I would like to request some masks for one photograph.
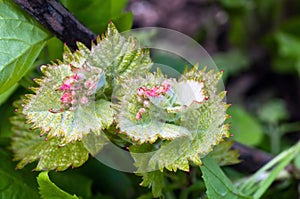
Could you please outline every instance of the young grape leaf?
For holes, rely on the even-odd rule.
[[[207,98],[197,93],[194,97],[194,101],[198,100],[202,102],[191,102],[182,97],[181,100],[184,104],[177,121],[175,120],[172,125],[176,126],[176,124],[182,128],[187,130],[187,134],[181,131],[178,134],[176,131],[171,134],[173,139],[165,139],[165,134],[160,133],[159,136],[163,142],[158,146],[156,150],[150,153],[141,153],[138,145],[130,148],[131,153],[135,160],[135,164],[138,168],[137,172],[141,172],[166,169],[172,171],[179,169],[186,171],[189,171],[189,161],[190,161],[198,165],[202,164],[200,158],[212,151],[213,147],[221,142],[224,138],[229,136],[228,125],[223,122],[227,119],[226,113],[227,105],[223,100],[225,92],[217,93],[217,86],[221,76],[221,73],[213,71],[206,71],[206,67],[200,71],[196,65],[192,70],[187,70],[179,81],[184,83],[189,82],[189,86],[192,91],[201,89],[200,82],[203,82],[204,91]],[[133,128],[138,125],[133,115],[137,113],[139,107],[132,105],[137,103],[132,103],[128,97],[128,100],[122,102],[123,107],[128,107],[128,111],[121,110],[119,118],[121,131],[122,131],[122,117],[132,118]],[[145,139],[139,134],[135,134],[136,137],[140,136],[140,140],[149,141],[151,137]],[[179,92],[187,93],[186,89]],[[150,121],[152,122],[156,117],[152,117]],[[162,117],[162,121],[167,119]],[[131,134],[126,134],[128,135],[132,138]],[[142,122],[147,120],[142,120]]]
[[[151,171],[153,172],[149,172],[141,174],[143,177],[143,181],[139,184],[142,186],[152,188],[152,193],[155,198],[163,196],[162,190],[164,189],[165,185],[165,181],[163,172],[159,171]]]
[[[37,178],[37,181],[39,185],[40,194],[42,199],[56,199],[60,198],[69,199],[80,199],[75,195],[73,195],[73,196],[66,192],[62,190],[58,187],[50,180],[48,175],[48,171],[43,171],[45,172],[41,172]]]
[[[222,166],[236,164],[240,162],[239,158],[238,160],[239,154],[238,150],[231,150],[231,148],[234,142],[233,140],[229,140],[227,141],[221,142],[220,144],[216,146],[210,154],[210,155],[213,159],[217,161],[218,165]]]
[[[219,166],[217,164],[210,156],[206,156],[206,157],[202,159],[203,166],[199,166],[202,172],[203,178],[207,188],[207,194],[208,198],[213,199],[251,199],[252,197],[241,194],[238,191],[234,186],[230,180],[223,172]]]
[[[102,40],[98,39],[97,45],[93,45],[91,51],[82,44],[78,43],[78,51],[72,53],[66,46],[63,58],[63,62],[58,61],[58,64],[49,65],[40,67],[45,77],[35,80],[39,87],[32,88],[35,94],[26,95],[24,102],[23,114],[25,115],[28,123],[32,123],[34,128],[39,128],[42,130],[41,134],[46,133],[48,138],[57,137],[61,137],[64,144],[83,139],[87,134],[92,133],[100,135],[102,130],[109,127],[113,123],[114,110],[110,107],[111,103],[105,100],[109,100],[112,94],[113,87],[117,84],[121,84],[128,75],[136,75],[141,74],[150,67],[151,61],[148,52],[141,49],[133,37],[126,38],[119,34],[114,25],[110,23],[106,34],[102,36]]]
[[[23,110],[18,109],[17,115],[11,118],[11,122],[13,125],[12,131],[15,133],[12,139],[12,145],[11,147],[14,153],[14,160],[21,160],[17,165],[17,169],[23,168],[27,164],[37,160],[39,161],[37,166],[34,170],[50,170],[54,169],[59,170],[65,170],[70,166],[77,167],[81,166],[81,165],[88,160],[89,154],[82,142],[77,141],[73,143],[69,143],[63,146],[60,145],[61,139],[56,137],[45,140],[45,136],[41,137],[39,136],[40,130],[29,130],[30,128],[29,124],[24,124],[25,118],[19,113]]]
[[[50,36],[49,32],[44,29],[35,21],[23,11],[9,0],[4,0],[0,2],[0,47],[1,45],[0,54],[0,94],[4,92],[10,88],[14,85],[24,76],[35,60],[44,46],[46,41]]]

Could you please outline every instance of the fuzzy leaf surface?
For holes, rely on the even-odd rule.
[[[142,186],[152,188],[152,193],[154,198],[160,197],[163,195],[162,191],[165,186],[165,182],[164,175],[162,172],[158,171],[152,171],[154,172],[150,172],[144,173],[142,174],[143,178],[143,181],[139,184]]]
[[[207,95],[208,99],[199,103],[193,103],[189,106],[183,108],[180,112],[179,122],[175,124],[188,130],[188,134],[185,136],[178,136],[171,140],[166,140],[160,143],[155,151],[149,151],[146,154],[143,148],[146,145],[140,145],[132,146],[130,149],[135,160],[135,164],[138,168],[137,172],[141,172],[167,169],[171,171],[175,171],[178,169],[186,171],[189,171],[189,160],[195,164],[200,165],[201,163],[200,157],[203,157],[213,150],[213,147],[223,141],[224,138],[229,136],[228,125],[224,123],[227,117],[226,112],[227,106],[223,99],[225,95],[225,92],[219,92],[218,94],[217,88],[221,73],[213,71],[206,71],[206,69],[198,70],[197,65],[193,69],[189,70],[184,73],[181,82],[190,81],[203,82],[204,86],[205,95]],[[180,101],[186,102],[188,101],[184,99]],[[195,99],[201,98],[196,95]],[[198,83],[194,85],[198,88]],[[180,92],[187,92],[184,90]],[[189,84],[193,85],[194,83]]]
[[[64,145],[65,146],[60,146],[61,139],[56,137],[45,140],[45,136],[41,137],[39,135],[39,130],[29,130],[29,125],[24,124],[24,120],[23,116],[19,113],[11,119],[11,121],[14,127],[12,129],[14,133],[12,144],[12,149],[14,153],[14,160],[19,160],[21,161],[17,164],[17,168],[21,169],[27,164],[38,160],[38,164],[35,170],[64,170],[71,166],[76,167],[80,166],[87,161],[89,154],[83,145],[83,143],[78,141]]]
[[[216,146],[210,154],[210,155],[213,159],[217,161],[218,165],[222,166],[236,164],[240,162],[239,158],[239,154],[238,150],[231,150],[231,148],[234,142],[232,141],[234,140],[228,140],[230,141],[225,141]]]
[[[131,37],[127,38],[118,33],[114,25],[110,23],[106,34],[102,36],[102,40],[98,40],[96,45],[93,45],[91,51],[82,44],[78,43],[78,51],[72,53],[66,46],[63,58],[63,62],[58,61],[58,63],[42,67],[43,77],[35,81],[40,86],[32,89],[35,93],[27,95],[24,104],[23,114],[26,116],[27,122],[32,123],[34,128],[41,128],[41,134],[46,133],[48,138],[57,137],[62,137],[62,144],[66,144],[75,141],[81,140],[90,133],[100,136],[102,130],[108,128],[113,122],[114,111],[111,107],[110,99],[117,84],[121,84],[128,75],[139,74],[150,67],[151,61],[148,52],[141,49],[135,39]],[[92,92],[87,89],[95,84],[97,85]],[[77,82],[76,87],[73,85]]]

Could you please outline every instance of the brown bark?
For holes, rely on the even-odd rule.
[[[80,23],[63,5],[58,2],[54,0],[13,0],[27,12],[31,15],[38,21],[46,28],[52,32],[55,36],[64,42],[72,49],[76,49],[76,42],[79,41],[86,45],[87,47],[91,48],[91,41],[96,39],[96,35],[90,30]]]
[[[255,172],[256,171],[271,160],[273,157],[273,156],[265,152],[258,149],[254,148],[235,142],[233,145],[232,149],[235,149],[239,151],[241,163],[231,166],[234,168],[242,172],[251,173]]]

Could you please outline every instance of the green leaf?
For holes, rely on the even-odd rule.
[[[242,71],[248,68],[250,63],[250,61],[248,57],[240,51],[236,50],[234,50],[224,53],[219,53],[214,55],[213,58],[218,68],[224,70],[223,79],[225,82],[228,77],[228,76],[232,76],[237,74]]]
[[[93,31],[99,34],[104,32],[106,28],[109,21],[113,20],[116,24],[119,30],[121,31],[130,30],[132,23],[132,18],[127,14],[123,15],[122,12],[126,5],[127,0],[96,0],[98,1],[90,0],[79,0],[75,3],[71,0],[64,0],[63,2],[66,7],[84,24]],[[124,18],[124,23],[117,19]]]
[[[261,107],[258,113],[259,118],[263,121],[269,123],[277,125],[279,122],[288,119],[288,113],[285,106],[284,101],[283,101],[279,99],[273,99],[269,101]]]
[[[101,135],[95,135],[94,133],[90,133],[84,137],[82,141],[83,144],[86,149],[87,150],[88,150],[91,155],[94,156],[101,150],[106,143],[107,139],[104,135],[100,134]]]
[[[251,199],[252,197],[241,194],[238,191],[234,186],[230,180],[223,172],[219,166],[217,164],[210,156],[206,156],[206,157],[202,159],[203,166],[199,166],[202,172],[203,178],[207,188],[207,194],[208,198],[213,199]]]
[[[79,104],[77,110],[66,109],[62,111],[60,110],[63,109],[62,100],[63,92],[59,90],[60,86],[64,84],[65,78],[74,75],[69,65],[61,64],[62,65],[48,66],[43,66],[42,71],[46,76],[45,78],[36,80],[40,85],[39,89],[35,87],[36,95],[31,94],[26,96],[25,105],[23,111],[27,118],[27,121],[33,123],[33,127],[42,129],[41,134],[47,133],[49,138],[54,137],[63,137],[62,142],[67,143],[81,139],[91,131],[98,134],[101,128],[105,128],[100,123],[94,122],[101,120],[96,113],[95,108],[95,102],[93,98],[88,99],[88,103],[84,105]],[[90,74],[91,77],[87,76],[87,78],[100,78],[100,74],[95,72]],[[107,115],[100,115],[103,117],[107,117]],[[79,92],[78,97],[79,98],[81,97]],[[83,92],[82,96],[86,96]],[[87,90],[85,87],[83,89]]]
[[[188,89],[194,90],[199,87],[200,82],[204,82],[204,91],[208,98],[198,96],[198,93],[193,96],[194,101],[200,100],[200,103],[194,103],[190,104],[184,99],[175,97],[179,110],[175,115],[171,125],[185,129],[185,132],[181,131],[176,131],[170,132],[171,139],[165,137],[167,131],[163,128],[158,136],[162,142],[155,143],[156,151],[147,151],[147,145],[135,145],[130,148],[131,153],[135,161],[135,165],[138,169],[137,172],[141,172],[166,169],[172,171],[179,169],[189,172],[189,161],[198,165],[202,164],[200,158],[212,151],[213,147],[221,142],[224,138],[229,136],[228,125],[223,123],[226,119],[226,111],[227,105],[222,101],[226,92],[217,93],[216,88],[221,77],[221,73],[213,71],[206,71],[206,67],[200,71],[196,65],[192,70],[187,70],[179,81],[184,83],[189,82],[190,87],[180,91],[175,92],[189,93]],[[139,109],[138,104],[138,100],[134,101],[137,91],[127,92],[129,97],[122,99],[123,107],[128,107],[129,111],[120,111],[119,119],[120,129],[126,124],[132,124],[132,129],[146,124],[155,121],[157,126],[160,120],[169,122],[167,115],[163,112],[165,103],[160,105],[160,111],[156,112],[149,110],[152,117],[148,120],[142,118],[141,122],[136,121],[135,115]],[[135,131],[136,134],[125,132],[125,134],[142,141],[153,143],[153,140],[144,138],[143,132],[149,132],[144,129],[144,131]],[[153,80],[144,82],[149,82],[160,85],[160,80],[149,75]],[[126,123],[121,120],[123,116],[131,119],[131,123]],[[139,85],[127,84],[131,89],[141,85],[136,81],[133,82]],[[172,90],[172,82],[170,87]],[[183,102],[183,106],[179,105]],[[130,97],[133,99],[130,102]],[[179,109],[184,106],[182,110]],[[180,94],[179,96],[184,96]]]
[[[295,58],[299,59],[300,53],[300,38],[290,34],[282,32],[278,32],[277,34],[276,32],[275,38],[278,43],[279,50],[279,54],[284,57]]]
[[[46,41],[50,35],[35,21],[31,17],[27,15],[18,7],[9,0],[5,0],[0,2],[0,44],[1,48],[0,53],[0,94],[4,92],[10,88],[14,85],[24,76],[35,60],[44,46]]]
[[[27,122],[32,123],[34,128],[39,128],[42,130],[41,134],[47,133],[48,138],[55,137],[62,137],[62,143],[68,143],[82,139],[91,132],[99,135],[102,129],[108,128],[113,122],[114,111],[110,106],[110,102],[104,100],[103,98],[110,100],[113,90],[112,86],[118,84],[122,84],[124,78],[130,74],[141,74],[150,67],[151,61],[148,52],[141,49],[133,37],[126,38],[120,35],[114,25],[110,22],[106,36],[89,50],[83,44],[78,43],[79,50],[72,54],[66,46],[64,56],[64,62],[59,62],[56,64],[40,67],[45,77],[36,80],[39,87],[31,89],[36,93],[25,96],[23,114],[26,116]],[[84,104],[81,99],[84,99]]]
[[[132,27],[133,20],[133,16],[134,17],[132,12],[129,12],[125,13],[121,15],[117,18],[112,19],[112,20],[120,32],[126,31],[131,29],[130,28]]]
[[[239,154],[238,150],[231,150],[231,148],[234,142],[233,140],[228,140],[230,141],[225,141],[216,146],[210,154],[211,157],[216,161],[217,161],[218,165],[222,166],[236,164],[240,162],[239,158],[238,160]]]
[[[90,199],[92,195],[92,188],[93,180],[89,178],[82,174],[81,175],[80,169],[75,169],[77,170],[67,170],[63,172],[50,172],[49,175],[50,178],[55,184],[66,192],[75,194],[81,198],[86,199]]]
[[[20,114],[21,110],[19,108],[17,115],[10,119],[13,125],[12,131],[15,133],[12,139],[12,149],[14,153],[14,160],[22,160],[17,164],[17,168],[23,168],[27,164],[37,160],[39,161],[37,166],[34,170],[64,170],[71,166],[74,167],[78,167],[87,161],[89,155],[82,142],[78,141],[61,146],[61,139],[56,137],[45,140],[45,136],[41,137],[39,136],[40,130],[29,130],[30,128],[29,124],[24,124],[25,118]]]
[[[150,172],[141,174],[143,177],[143,181],[139,184],[142,186],[150,188],[151,186],[152,190],[152,193],[155,198],[163,196],[162,190],[165,188],[165,181],[163,172],[157,171],[154,171]]]
[[[39,199],[39,196],[35,179],[35,174],[27,170],[25,171],[17,171],[14,169],[14,165],[11,161],[11,157],[4,150],[0,149],[0,160],[1,164],[0,171],[0,194],[1,192],[0,198],[3,199],[29,199],[27,198],[35,199]]]
[[[13,95],[13,92],[17,89],[19,85],[16,83],[3,93],[1,94],[0,95],[0,105],[1,105],[9,98],[12,93]]]
[[[255,118],[244,110],[241,106],[236,105],[230,108],[229,107],[228,113],[233,117],[228,121],[231,122],[231,131],[233,135],[233,139],[237,141],[250,146],[259,144],[263,136],[263,132],[262,128],[256,118]]]
[[[66,192],[62,190],[58,187],[49,179],[48,172],[46,171],[42,172],[41,172],[37,178],[37,181],[39,185],[40,194],[42,199],[57,199],[61,198],[68,199],[80,199],[75,195],[73,195],[73,196]]]
[[[113,23],[109,23],[107,31],[104,38],[100,42],[99,40],[97,46],[93,46],[88,58],[87,61],[90,65],[102,68],[105,72],[107,84],[116,86],[115,90],[119,88],[118,85],[124,83],[124,79],[128,79],[128,77],[137,76],[142,76],[145,72],[149,70],[152,65],[152,60],[151,62],[149,51],[141,48],[138,41],[134,38],[130,36],[126,37],[120,34],[116,28]]]

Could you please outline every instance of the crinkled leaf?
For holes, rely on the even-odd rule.
[[[55,64],[41,67],[45,77],[36,80],[40,87],[31,89],[36,93],[28,95],[25,100],[23,113],[29,123],[33,123],[33,128],[38,128],[42,129],[41,134],[47,133],[47,138],[56,137],[62,137],[62,143],[68,143],[83,139],[83,137],[91,132],[99,135],[102,129],[108,128],[112,124],[114,112],[110,105],[112,104],[100,98],[110,99],[112,92],[114,83],[121,83],[126,75],[133,74],[141,74],[144,70],[149,68],[151,64],[149,53],[141,49],[132,37],[126,38],[120,35],[114,25],[109,23],[107,34],[90,50],[80,43],[78,43],[79,50],[73,53],[66,47],[62,62]],[[97,87],[94,93],[87,91],[92,84],[89,78],[96,82]],[[71,84],[77,81],[76,87]],[[77,105],[80,103],[86,103],[83,105]],[[89,96],[84,95],[89,92]],[[79,81],[85,81],[84,83]]]
[[[150,85],[152,86],[159,85],[164,81],[164,77],[159,70],[158,73],[152,74],[147,72],[145,78],[143,74],[143,76],[132,77],[126,80],[125,83],[120,86],[120,92],[118,92],[120,103],[118,107],[118,126],[120,127],[120,131],[134,141],[141,143],[149,142],[151,143],[155,142],[159,138],[169,140],[175,139],[176,137],[187,136],[190,132],[185,128],[177,125],[166,123],[165,120],[169,117],[175,115],[173,114],[161,109],[159,106],[159,102],[157,102],[157,106],[155,105],[150,107],[148,111],[143,115],[142,120],[137,120],[136,115],[139,110],[142,106],[138,99],[137,92],[140,87],[146,85]],[[153,102],[156,99],[152,99]]]
[[[90,133],[84,137],[82,141],[84,146],[89,152],[92,156],[94,156],[102,149],[105,144],[107,140],[105,136],[101,134],[99,135],[95,135],[94,133]]]
[[[24,120],[23,116],[19,113],[18,115],[14,116],[11,120],[14,126],[12,130],[15,134],[13,138],[12,145],[12,149],[14,153],[14,160],[19,160],[21,161],[17,164],[17,168],[23,168],[27,164],[37,160],[38,164],[35,170],[64,170],[71,166],[74,167],[78,167],[87,161],[89,155],[82,142],[78,141],[73,143],[69,143],[63,146],[60,146],[61,140],[60,138],[55,137],[45,140],[45,137],[39,137],[39,130],[29,130],[29,125],[24,124]]]
[[[164,189],[165,185],[165,181],[163,172],[157,171],[151,171],[153,172],[149,172],[141,174],[143,177],[143,181],[139,184],[142,186],[150,188],[151,186],[152,190],[152,193],[155,198],[163,196],[162,190]]]
[[[43,171],[45,172],[41,172],[37,178],[37,181],[39,185],[40,194],[42,199],[56,199],[60,198],[69,199],[80,199],[75,195],[73,195],[73,196],[66,192],[62,190],[58,187],[50,180],[48,175],[48,171]]]
[[[149,51],[143,49],[139,46],[139,42],[134,38],[130,36],[126,37],[121,35],[113,24],[114,23],[109,23],[107,32],[102,39],[96,46],[93,46],[89,57],[87,61],[90,65],[102,68],[105,72],[108,80],[108,84],[113,84],[120,83],[131,75],[137,76],[141,75],[150,68],[152,63],[149,55]]]
[[[92,131],[96,133],[101,129],[100,123],[94,121],[100,121],[95,111],[95,105],[93,101],[90,102],[86,105],[77,107],[79,108],[73,111],[69,110],[59,111],[62,107],[61,99],[63,94],[58,90],[67,76],[71,76],[73,74],[69,65],[62,64],[60,65],[43,67],[42,70],[46,77],[36,81],[40,84],[40,88],[36,88],[36,94],[27,95],[23,112],[26,115],[27,121],[33,123],[33,128],[41,128],[44,132],[48,134],[48,137],[55,137],[59,136],[64,137],[66,143],[73,141],[82,139],[82,137]],[[57,112],[50,111],[52,110],[57,110]]]
[[[238,150],[231,150],[231,148],[234,142],[233,140],[228,140],[230,141],[225,141],[216,146],[210,154],[210,155],[213,159],[217,161],[218,165],[222,166],[236,164],[240,162],[239,158],[239,154]]]
[[[199,70],[196,66],[192,70],[188,70],[183,74],[182,81],[190,80],[191,81],[204,82],[205,93],[204,94],[209,98],[200,103],[193,103],[180,112],[180,120],[179,125],[189,131],[188,135],[176,137],[172,140],[163,142],[157,146],[157,150],[147,153],[141,151],[144,145],[138,146],[140,145],[132,146],[130,149],[135,160],[135,164],[138,168],[137,172],[141,172],[166,169],[173,171],[180,169],[185,171],[189,171],[189,161],[190,161],[198,165],[202,164],[200,158],[212,151],[213,147],[223,141],[223,138],[229,136],[228,125],[224,123],[227,117],[226,112],[227,106],[223,99],[225,95],[225,92],[217,93],[218,88],[218,84],[221,74],[213,71]]]
[[[253,197],[243,195],[239,193],[230,180],[223,172],[219,166],[217,164],[211,157],[207,156],[206,157],[202,159],[203,166],[200,166],[205,184],[207,189],[207,194],[208,198],[215,199],[250,199]]]
[[[177,137],[186,136],[189,134],[188,130],[183,127],[178,126],[170,124],[152,122],[147,124],[133,124],[131,120],[122,119],[120,122],[121,130],[125,132],[125,134],[131,138],[135,141],[137,141],[140,143],[150,142],[151,143],[155,142],[158,138],[166,139],[167,140],[171,140]]]
[[[0,172],[0,194],[1,192],[0,198],[6,199],[29,199],[27,198],[35,199],[39,199],[39,196],[35,179],[34,174],[27,170],[28,171],[17,171],[14,169],[14,165],[11,161],[11,158],[6,151],[0,150],[0,159],[1,163]]]
[[[49,33],[44,30],[40,25],[9,0],[4,0],[0,2],[0,47],[1,45],[0,54],[0,94],[4,92],[8,89],[14,85],[24,76],[35,60],[44,46],[46,41],[50,37]]]
[[[116,112],[112,107],[112,103],[108,101],[101,99],[102,100],[97,100],[95,105],[96,113],[99,122],[103,128],[107,128],[113,123],[114,119],[115,118],[113,118],[116,113]]]

